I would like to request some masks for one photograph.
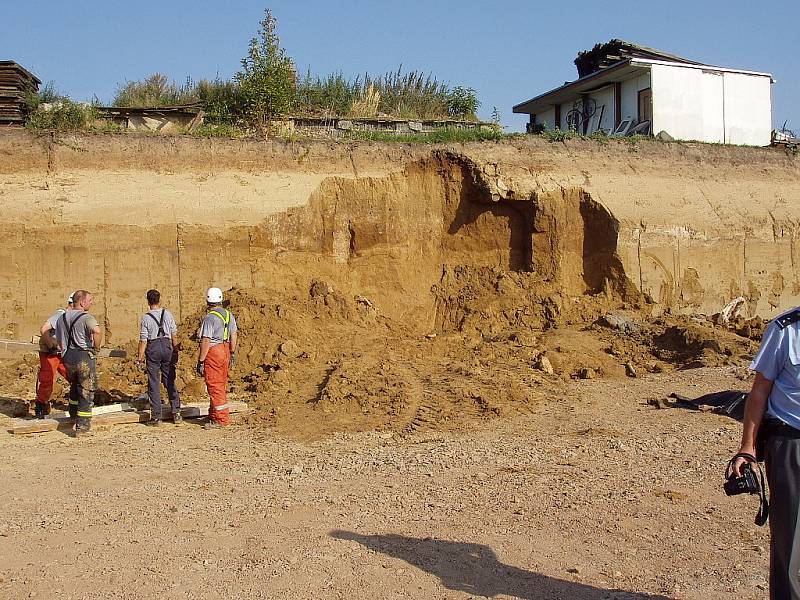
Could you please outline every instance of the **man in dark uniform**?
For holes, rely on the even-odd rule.
[[[770,599],[775,600],[800,600],[800,538],[798,512],[800,505],[800,309],[795,309],[779,316],[771,322],[765,331],[759,351],[749,367],[757,373],[745,409],[742,440],[739,451],[733,459],[733,472],[740,477],[743,464],[755,461],[757,436],[762,443],[771,498],[769,515],[771,539],[770,546]]]
[[[162,417],[161,382],[164,382],[171,405],[173,422],[177,425],[183,421],[180,412],[180,399],[175,384],[176,376],[177,354],[179,347],[176,322],[170,311],[160,306],[160,291],[151,288],[146,295],[149,311],[143,315],[140,324],[140,333],[137,363],[141,364],[145,359],[148,377],[148,391],[151,407],[151,416],[146,425],[156,426],[160,424]]]
[[[57,320],[56,335],[66,370],[66,377],[70,384],[69,401],[69,414],[75,421],[75,436],[79,437],[91,434],[91,421],[94,396],[97,387],[96,354],[101,344],[101,332],[97,320],[88,312],[93,303],[93,296],[87,290],[78,290],[73,295],[73,306]]]

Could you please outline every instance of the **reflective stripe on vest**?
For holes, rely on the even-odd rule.
[[[215,412],[229,409],[230,406],[229,403],[225,403],[225,404],[217,406],[214,406],[213,409]]]
[[[223,342],[228,342],[229,332],[228,327],[230,322],[230,318],[231,312],[225,309],[220,309],[225,311],[225,316],[216,310],[210,310],[209,314],[213,314],[220,318],[223,323]]]

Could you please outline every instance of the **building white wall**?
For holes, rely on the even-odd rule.
[[[771,124],[771,113],[770,78],[766,76],[722,72],[696,68],[668,65],[652,65],[651,72],[653,103],[653,133],[665,131],[676,139],[734,144],[765,145],[770,144]]]
[[[769,77],[749,75],[738,73],[724,73],[724,118],[726,143],[765,146],[770,144],[772,124],[771,103],[771,82]]]
[[[595,91],[589,95],[596,102],[596,108],[595,113],[588,123],[587,133],[593,133],[599,129],[603,129],[610,133],[614,128],[614,112],[615,108],[614,87],[615,86],[611,85]]]
[[[550,108],[548,110],[536,115],[535,123],[538,125],[542,125],[545,129],[549,130],[553,130],[556,126],[555,121],[555,108]]]
[[[638,120],[638,92],[651,87],[651,77],[649,72],[621,82],[621,110],[620,121],[630,117]]]

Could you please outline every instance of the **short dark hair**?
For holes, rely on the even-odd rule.
[[[146,295],[148,304],[152,305],[160,303],[160,298],[161,296],[159,291],[154,289],[149,289]]]

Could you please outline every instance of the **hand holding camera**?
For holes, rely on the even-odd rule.
[[[769,506],[764,475],[754,456],[749,453],[737,453],[728,463],[725,474],[726,480],[723,486],[726,495],[731,496],[745,493],[759,496],[760,503],[758,512],[755,518],[755,525],[762,526],[767,522],[769,511]],[[758,476],[754,470],[752,464],[758,469]]]

